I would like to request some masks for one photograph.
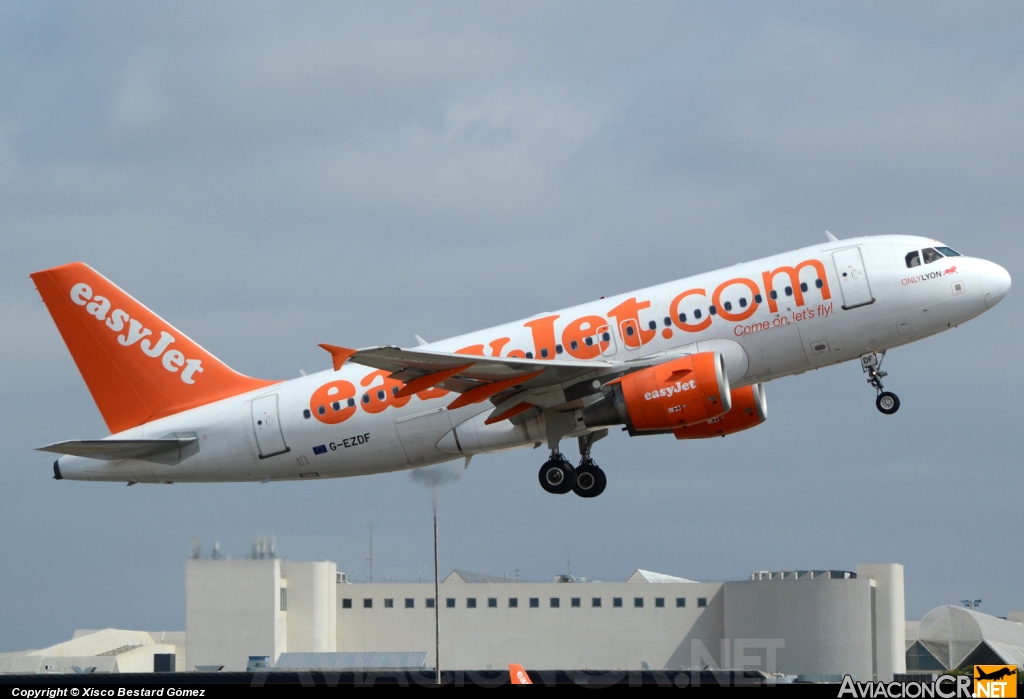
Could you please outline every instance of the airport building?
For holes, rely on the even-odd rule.
[[[0,654],[0,672],[67,672],[71,666],[103,672],[158,670],[245,670],[254,666],[329,669],[360,667],[433,667],[435,663],[435,611],[439,620],[440,666],[446,670],[499,669],[516,662],[532,670],[746,669],[819,680],[845,674],[887,680],[904,671],[932,672],[976,662],[1024,664],[1024,615],[1006,620],[955,607],[939,607],[919,622],[905,622],[902,565],[861,563],[855,570],[756,571],[744,580],[705,583],[639,569],[623,582],[589,581],[562,574],[549,582],[524,582],[457,570],[442,580],[436,600],[433,582],[349,582],[332,562],[298,562],[265,558],[232,560],[190,559],[186,566],[186,632],[81,631],[70,641],[37,651]]]

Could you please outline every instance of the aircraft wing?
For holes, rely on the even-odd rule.
[[[496,406],[486,422],[490,424],[505,419],[517,422],[527,419],[542,409],[571,410],[582,406],[581,398],[598,392],[602,385],[629,372],[666,361],[677,356],[665,354],[630,362],[561,360],[544,360],[513,357],[493,357],[384,346],[356,350],[321,344],[332,356],[336,371],[347,361],[390,372],[390,377],[406,384],[397,395],[401,397],[436,387],[462,394],[447,407],[451,410],[488,400]]]
[[[407,383],[422,376],[457,370],[437,385],[461,393],[484,382],[488,383],[531,375],[530,379],[523,383],[523,387],[536,387],[574,383],[582,378],[615,372],[615,364],[603,361],[549,360],[481,356],[406,349],[390,346],[383,346],[355,351],[348,360],[359,364],[392,372],[390,377]]]
[[[36,448],[37,450],[60,454],[78,456],[102,460],[135,459],[143,459],[169,453],[191,445],[197,441],[197,437],[178,438],[119,440],[108,439],[92,440],[74,440],[55,443]]]

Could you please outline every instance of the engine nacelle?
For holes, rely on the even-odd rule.
[[[676,428],[673,433],[677,439],[697,439],[723,436],[744,430],[763,423],[767,417],[766,400],[763,385],[760,383],[731,390],[732,409],[724,415],[702,423]]]
[[[584,424],[590,427],[624,424],[636,432],[673,430],[680,427],[705,422],[728,413],[731,407],[731,393],[723,357],[719,352],[703,352],[684,357],[631,373],[608,384],[605,395],[601,400],[586,407],[583,414]]]

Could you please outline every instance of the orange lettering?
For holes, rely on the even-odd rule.
[[[396,398],[394,394],[404,386],[402,382],[389,378],[390,371],[379,370],[370,373],[361,380],[360,384],[365,387],[369,386],[378,378],[382,378],[382,383],[372,388],[363,395],[361,399],[364,410],[369,413],[379,413],[391,406],[398,408],[405,406],[411,400],[411,396]]]
[[[532,332],[536,359],[555,359],[555,343],[554,322],[559,316],[553,315],[526,322],[524,326],[530,328]]]
[[[310,398],[310,409],[314,417],[321,422],[327,424],[338,424],[345,421],[355,413],[356,407],[348,407],[348,399],[355,396],[356,390],[352,383],[342,380],[327,383],[317,389]]]
[[[702,322],[695,324],[690,324],[682,321],[679,316],[679,312],[678,308],[681,301],[688,296],[695,295],[706,296],[705,289],[692,289],[683,292],[673,299],[669,308],[669,314],[672,321],[677,327],[686,332],[699,332],[709,327],[712,322],[712,318],[709,314]]]
[[[600,316],[585,316],[572,322],[563,330],[562,343],[566,351],[572,356],[578,359],[591,359],[596,357],[607,348],[608,343],[601,340],[598,329],[607,325],[606,320]],[[586,344],[589,338],[591,344]]]
[[[762,275],[769,308],[772,313],[776,313],[778,309],[777,299],[772,298],[774,290],[773,283],[774,278],[777,274],[784,273],[788,275],[795,303],[799,306],[804,305],[803,292],[800,286],[799,274],[801,269],[807,266],[814,267],[817,273],[817,279],[822,282],[821,292],[823,300],[830,300],[830,293],[823,264],[815,259],[803,261],[794,267],[784,266]]]
[[[743,278],[735,278],[722,283],[715,290],[712,297],[712,303],[717,309],[719,315],[727,321],[734,322],[739,322],[747,319],[754,313],[758,305],[755,300],[760,291],[755,282],[749,279]],[[750,290],[751,294],[750,304],[745,310],[735,314],[724,309],[720,300],[721,295],[724,290],[733,284],[741,284],[746,286]]]
[[[656,335],[658,331],[641,327],[639,316],[639,310],[650,307],[650,301],[639,302],[634,298],[630,298],[609,311],[608,315],[615,318],[619,327],[619,333],[625,345],[630,348],[638,348],[652,340]]]

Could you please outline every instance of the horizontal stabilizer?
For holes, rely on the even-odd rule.
[[[106,439],[92,440],[73,440],[55,443],[40,447],[36,450],[60,454],[78,456],[107,461],[125,459],[156,460],[151,457],[171,456],[176,458],[181,451],[193,451],[186,448],[197,443],[197,436],[181,438],[145,439],[123,440]]]

